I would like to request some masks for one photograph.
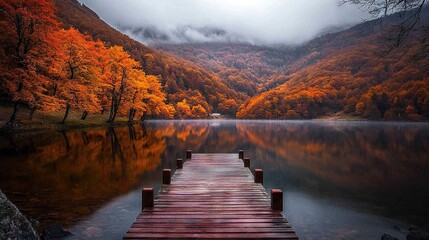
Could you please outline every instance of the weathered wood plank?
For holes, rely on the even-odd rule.
[[[180,227],[170,228],[144,228],[139,227],[135,228],[130,228],[129,232],[144,233],[261,233],[284,232],[291,233],[295,231],[290,228],[285,227],[269,228],[247,228],[245,227],[241,228],[237,227],[229,228],[187,228],[183,227],[179,228]]]
[[[137,239],[150,238],[163,239],[167,238],[174,239],[297,239],[296,234],[294,233],[280,233],[276,232],[270,233],[140,233],[128,232],[124,238],[127,239]]]
[[[151,224],[139,223],[135,223],[130,227],[133,228],[250,228],[274,228],[281,227],[290,228],[290,225],[287,223],[247,223],[245,224],[241,223],[237,223],[233,222],[235,223],[219,223],[215,224],[199,223],[195,223],[193,224],[189,223],[185,224],[181,223],[163,223]]]
[[[298,239],[294,231],[280,212],[272,211],[269,197],[262,185],[254,182],[254,178],[249,168],[244,167],[243,161],[239,159],[237,154],[199,154],[191,153],[192,157],[183,162],[183,168],[176,170],[171,178],[170,184],[163,185],[163,187],[154,201],[154,207],[145,208],[125,235],[123,239],[254,239]]]

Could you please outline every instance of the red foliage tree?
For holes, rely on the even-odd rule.
[[[48,58],[50,58],[49,53],[56,42],[52,35],[58,26],[56,19],[53,3],[48,0],[0,0],[0,37],[4,54],[6,59],[1,65],[1,90],[6,94],[14,101],[15,105],[12,115],[9,121],[12,124],[15,120],[19,104],[24,104],[32,108],[36,108],[45,97],[45,86],[48,81],[43,74],[43,69]]]

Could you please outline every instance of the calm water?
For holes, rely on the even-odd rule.
[[[63,132],[51,132],[0,138],[0,189],[29,217],[39,220],[43,226],[53,223],[60,223],[80,238],[120,239],[138,214],[141,206],[140,188],[148,186],[160,187],[162,168],[174,168],[176,158],[183,157],[186,150],[191,149],[195,152],[236,152],[241,148],[251,160],[251,168],[264,168],[264,183],[267,189],[280,188],[284,190],[285,214],[301,239],[379,239],[384,232],[405,240],[404,233],[411,225],[429,231],[429,123],[334,122],[324,121],[154,121],[141,125],[111,129],[98,128]]]

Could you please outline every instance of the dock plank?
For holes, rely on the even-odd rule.
[[[249,169],[244,167],[243,161],[238,158],[238,154],[192,154],[192,159],[186,161],[183,165],[183,169],[177,169],[171,179],[171,184],[164,185],[154,200],[154,208],[144,208],[122,239],[299,239],[282,213],[271,209],[270,199],[263,186],[254,182],[253,174]]]

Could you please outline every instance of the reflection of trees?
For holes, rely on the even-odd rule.
[[[133,140],[137,139],[136,138],[136,132],[133,124],[129,124],[128,126],[130,139]]]
[[[143,127],[98,129],[53,133],[48,136],[38,135],[26,139],[14,139],[21,144],[18,148],[25,149],[27,144],[35,149],[27,154],[8,156],[0,161],[1,174],[0,181],[1,188],[7,193],[11,193],[11,199],[14,200],[14,193],[26,195],[26,197],[16,197],[16,203],[26,214],[37,219],[46,225],[45,219],[54,222],[69,223],[76,219],[80,219],[114,197],[127,192],[138,185],[143,173],[156,170],[160,162],[161,157],[166,147],[163,130],[158,129],[145,132]]]
[[[420,127],[414,127],[410,126],[400,130],[393,127],[367,126],[361,127],[357,125],[353,127],[345,126],[335,126],[311,124],[270,124],[258,125],[246,123],[247,124],[237,124],[242,139],[248,139],[254,144],[280,157],[271,161],[278,161],[266,164],[282,167],[285,163],[296,168],[304,169],[330,182],[343,186],[358,188],[387,186],[394,187],[409,176],[421,177],[424,181],[424,175],[419,175],[422,169],[429,169],[429,163],[425,160],[425,149],[429,148],[429,142],[423,138],[429,134],[420,131]]]
[[[255,159],[254,164],[265,169],[267,173],[267,182],[285,185],[289,188],[308,193],[314,193],[318,198],[321,194],[330,198],[351,199],[360,203],[370,203],[370,206],[378,206],[377,211],[381,211],[385,214],[404,217],[418,225],[420,221],[427,225],[427,217],[429,213],[425,199],[429,198],[427,170],[429,170],[429,164],[426,160],[429,143],[428,139],[429,129],[419,125],[359,124],[353,124],[301,123],[280,123],[262,124],[254,123],[236,124],[242,139],[246,139],[256,146],[252,151],[251,156]]]
[[[196,152],[235,152],[240,141],[235,125],[235,123],[230,123],[219,128],[211,126],[214,122],[206,121],[177,121],[175,122],[150,124],[151,127],[161,128],[166,130],[168,139],[169,153],[172,156],[179,156],[185,152],[188,148]]]
[[[209,125],[207,122],[201,121],[197,121],[192,123],[186,122],[175,122],[161,123],[156,125],[156,129],[157,128],[165,129],[166,135],[169,139],[168,145],[172,145],[178,151],[177,154],[181,151],[188,149],[191,149],[195,151],[201,148],[204,144],[206,139],[210,132]]]
[[[429,163],[426,159],[429,147],[428,134],[429,129],[420,125],[402,125],[377,124],[371,125],[347,124],[343,125],[339,124],[332,125],[320,123],[258,124],[237,124],[242,139],[247,139],[257,146],[251,157],[264,160],[254,164],[264,166],[272,182],[285,184],[286,186],[304,191],[336,198],[352,199],[361,203],[370,202],[370,206],[380,206],[376,209],[390,215],[399,216],[417,224],[427,224],[427,217],[429,213],[426,201],[429,197],[427,173],[429,169]]]

